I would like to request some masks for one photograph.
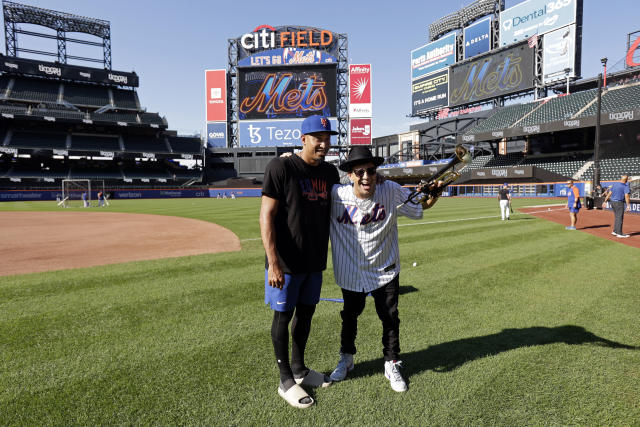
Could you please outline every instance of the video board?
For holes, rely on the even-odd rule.
[[[456,106],[468,104],[514,93],[529,90],[533,88],[535,66],[534,61],[535,50],[529,46],[524,42],[515,46],[492,53],[479,56],[473,60],[450,67],[450,83],[449,106]]]
[[[336,86],[337,78],[336,64],[315,64],[307,66],[298,66],[238,68],[238,120],[303,118],[312,115],[320,115],[330,117],[337,117],[337,90]]]
[[[540,36],[548,32],[571,24],[576,23],[577,13],[578,7],[582,7],[582,0],[558,0],[554,1],[544,0],[527,0],[501,12],[500,15],[500,46],[505,46],[528,38],[536,34]]]
[[[416,80],[412,81],[412,115],[419,115],[425,113],[430,110],[441,107],[446,107],[448,104],[449,80],[449,70],[447,69],[442,71],[436,72],[422,77]]]

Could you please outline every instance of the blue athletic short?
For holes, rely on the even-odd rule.
[[[577,208],[570,207],[569,210],[572,213],[578,213],[580,209],[580,205],[579,204]]]
[[[308,305],[316,305],[319,301],[322,282],[322,272],[307,273],[301,274],[285,274],[285,283],[282,289],[270,286],[268,280],[268,270],[265,268],[265,304],[270,305],[271,309],[281,312],[290,311],[294,309],[297,303]]]

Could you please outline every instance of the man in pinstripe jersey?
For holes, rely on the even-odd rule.
[[[380,157],[372,156],[368,147],[355,145],[350,152],[347,160],[338,167],[348,173],[351,184],[333,186],[330,226],[330,234],[335,280],[342,289],[344,307],[341,313],[342,321],[340,357],[339,363],[331,375],[333,381],[343,380],[354,367],[353,356],[356,352],[355,341],[357,330],[357,319],[364,309],[366,297],[369,292],[373,296],[377,313],[383,327],[382,337],[384,360],[384,372],[394,391],[401,392],[408,390],[400,371],[401,365],[400,359],[398,305],[400,264],[398,242],[397,217],[401,215],[414,219],[422,218],[424,209],[430,208],[437,201],[437,197],[431,197],[420,203],[407,203],[399,207],[408,197],[409,191],[395,182],[378,180],[376,169],[384,160]]]

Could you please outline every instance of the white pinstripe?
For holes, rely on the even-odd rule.
[[[387,181],[377,184],[375,192],[371,200],[364,201],[356,198],[351,184],[334,186],[332,192],[332,204],[330,228],[334,274],[337,284],[344,289],[360,292],[369,292],[383,286],[393,279],[400,271],[397,222],[397,216],[402,215],[414,219],[421,219],[423,210],[420,204],[407,203],[399,209],[395,208],[407,199],[409,191],[393,181]]]

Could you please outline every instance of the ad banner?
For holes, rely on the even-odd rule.
[[[444,70],[420,78],[412,82],[412,115],[416,116],[431,110],[443,107],[448,105],[449,75],[449,70]]]
[[[214,122],[212,123],[207,123],[207,145],[210,147],[227,147],[227,122]]]
[[[566,80],[567,77],[576,77],[576,30],[575,25],[570,25],[553,31],[544,35],[543,40],[543,83],[546,84],[560,80]]]
[[[52,78],[65,78],[79,81],[83,81],[135,87],[139,86],[139,79],[136,73],[108,70],[41,61],[31,59],[3,56],[0,60],[0,71],[35,75]]]
[[[222,69],[220,70],[205,70],[206,104],[206,121],[227,121],[227,101],[226,78],[226,70]]]
[[[493,168],[481,169],[473,170],[471,174],[473,179],[485,179],[508,178],[529,178],[533,177],[533,166],[524,166],[522,167],[515,167]]]
[[[336,100],[337,96],[337,73],[335,64],[288,67],[248,68],[238,68],[238,116],[240,120],[304,118],[313,115],[320,115],[330,117],[337,116]]]
[[[267,66],[292,65],[318,64],[321,63],[335,63],[338,61],[334,56],[322,51],[312,49],[294,48],[280,48],[263,51],[239,60],[237,66],[244,67]]]
[[[349,116],[355,118],[363,118],[372,117],[371,80],[371,64],[351,64],[349,67],[349,79],[350,95]]]
[[[357,118],[355,119],[350,119],[350,131],[349,133],[350,137],[349,141],[350,145],[371,145],[372,141],[372,131],[371,127],[372,123],[372,118]]]
[[[272,120],[250,121],[239,121],[239,145],[245,147],[279,147],[302,146],[300,129],[303,119],[292,119],[288,120]],[[333,130],[337,130],[337,119],[330,117],[331,127]],[[334,134],[331,138],[332,145],[337,144],[337,138]]]
[[[576,19],[578,2],[583,0],[527,0],[501,12],[500,15],[500,46],[505,46],[528,38],[536,34],[540,36],[550,31],[572,24],[576,23]]]
[[[464,60],[480,54],[487,52],[491,49],[491,33],[492,21],[491,17],[486,17],[464,28],[463,32],[464,36]]]
[[[525,42],[513,47],[491,54],[482,55],[471,61],[451,67],[450,72],[450,83],[449,106],[459,106],[513,93],[529,90],[533,88],[534,74],[534,50]]]
[[[419,48],[411,51],[411,79],[414,80],[423,76],[439,70],[455,63],[456,55],[456,33],[450,34]]]

